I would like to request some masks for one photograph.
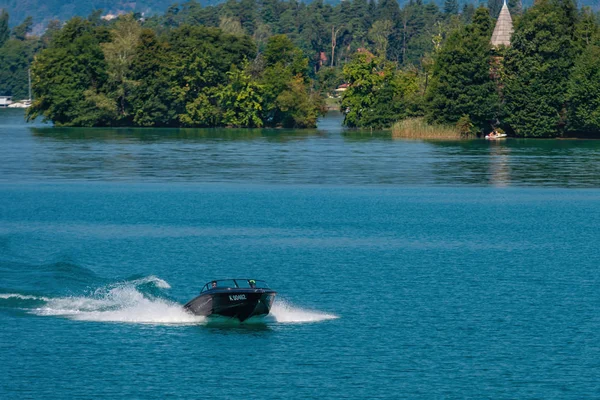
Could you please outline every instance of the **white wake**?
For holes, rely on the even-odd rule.
[[[296,323],[317,322],[327,320],[340,318],[335,315],[312,310],[308,310],[296,307],[284,300],[276,298],[271,310],[270,315],[277,323]]]
[[[195,324],[203,322],[206,318],[185,312],[181,304],[161,298],[147,295],[139,291],[137,286],[150,283],[161,289],[167,289],[171,286],[162,279],[151,276],[145,278],[119,283],[98,289],[91,296],[72,296],[47,299],[46,304],[34,310],[35,314],[45,316],[61,316],[75,320],[87,321],[162,324]]]
[[[13,293],[0,294],[0,299],[8,299],[41,301],[43,304],[32,305],[29,311],[40,316],[58,316],[80,321],[114,322],[152,324],[204,324],[208,321],[206,317],[194,315],[184,310],[182,304],[167,299],[142,292],[143,287],[147,291],[153,287],[162,290],[171,288],[167,282],[154,276],[149,276],[143,278],[121,282],[99,288],[89,295],[81,296],[68,296],[55,298]],[[259,317],[250,319],[246,323],[264,323],[269,324],[286,323],[307,323],[335,319],[339,316],[318,311],[299,308],[280,298],[276,298],[269,315],[263,318]]]
[[[26,300],[47,301],[49,301],[49,298],[45,297],[29,295],[25,295],[16,293],[0,293],[0,299],[9,299]]]

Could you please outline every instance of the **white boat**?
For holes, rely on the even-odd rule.
[[[496,140],[503,139],[507,137],[507,134],[503,133],[495,133],[493,132],[485,136],[485,139],[490,140]]]
[[[20,101],[14,102],[9,105],[8,104],[8,108],[27,108],[31,106],[31,101],[29,100],[24,100]]]
[[[32,102],[32,98],[31,79],[31,69],[29,69],[28,72],[28,80],[29,98],[24,100],[14,102],[10,102],[7,105],[8,108],[27,108],[31,106]]]

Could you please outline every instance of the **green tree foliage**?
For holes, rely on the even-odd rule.
[[[179,115],[179,123],[191,126],[215,126],[220,124],[218,102],[218,86],[227,81],[227,72],[234,66],[239,66],[256,53],[255,46],[248,36],[229,35],[224,33],[219,29],[185,25],[172,31],[167,38],[168,44],[167,62],[164,66],[165,71],[168,75],[169,87],[169,92],[175,96],[175,102],[170,105]]]
[[[263,55],[265,66],[261,81],[264,88],[265,105],[264,110],[266,119],[269,125],[281,125],[287,127],[301,127],[312,126],[316,125],[316,119],[322,108],[322,101],[316,93],[311,93],[308,84],[308,61],[299,49],[295,47],[291,40],[286,35],[275,35],[269,39]]]
[[[226,16],[220,19],[219,27],[224,33],[232,35],[243,36],[245,33],[241,23],[236,17]]]
[[[503,5],[504,0],[488,0],[487,2],[487,6],[489,10],[490,15],[495,19],[498,18],[499,15]]]
[[[600,133],[600,46],[597,44],[589,44],[575,61],[572,73],[569,80],[567,94],[567,100],[569,105],[568,122],[568,130],[572,132],[581,133],[591,133],[596,134]]]
[[[108,103],[98,92],[102,89],[107,80],[106,65],[100,43],[108,40],[108,32],[95,27],[87,21],[75,18],[66,24],[49,47],[38,55],[32,69],[35,99],[28,111],[28,118],[35,118],[41,115],[59,125],[92,126],[109,124],[116,111],[116,105]]]
[[[9,19],[9,15],[7,11],[3,9],[1,13],[0,14],[0,46],[1,48],[8,39],[10,35]]]
[[[313,127],[320,112],[322,101],[318,93],[311,89],[307,59],[286,35],[274,35],[267,41],[263,54],[257,58],[257,49],[251,38],[243,33],[229,34],[218,28],[200,26],[180,25],[159,36],[152,29],[144,29],[132,15],[124,15],[109,27],[78,18],[70,21],[60,30],[53,34],[48,48],[40,53],[33,67],[35,100],[28,112],[30,118],[43,116],[59,125],[76,126],[134,125],[141,126],[220,126],[257,127],[266,126]]]
[[[427,93],[426,104],[426,116],[429,123],[450,123],[455,124],[461,117],[466,115],[473,124],[479,129],[483,128],[498,116],[499,101],[495,84],[490,77],[490,40],[492,24],[487,8],[480,7],[475,11],[472,24],[453,32],[437,54],[435,58],[432,80]]]
[[[17,100],[28,98],[28,71],[33,60],[34,56],[40,47],[40,42],[33,40],[27,40],[23,41],[14,39],[9,39],[0,50],[0,64],[4,67],[0,69],[0,94],[11,96]]]
[[[342,108],[345,112],[344,124],[351,127],[388,127],[398,120],[414,115],[416,107],[414,103],[415,94],[419,91],[418,76],[412,71],[399,71],[394,68],[394,64],[390,62],[366,52],[356,54],[351,62],[344,66],[344,76],[350,86],[343,95]]]
[[[433,45],[432,36],[441,31],[444,36],[447,30],[446,27],[449,21],[440,12],[436,5],[432,3],[425,4],[421,1],[408,2],[401,14],[400,26],[401,32],[394,40],[390,47],[393,49],[400,47],[398,60],[404,65],[418,65],[423,57],[427,54],[433,52]]]
[[[600,38],[600,31],[598,15],[594,14],[591,9],[586,7],[579,12],[578,22],[575,28],[575,44],[580,51],[584,51],[586,47],[595,42]]]
[[[508,6],[510,13],[513,18],[516,16],[520,16],[523,12],[523,7],[522,0],[508,0]]]
[[[111,32],[111,41],[101,44],[106,64],[108,77],[106,90],[108,98],[117,104],[118,112],[115,123],[119,124],[130,123],[130,108],[128,104],[135,83],[131,78],[131,67],[139,40],[141,32],[141,27],[131,14],[119,18]]]
[[[291,128],[293,127],[304,128],[316,126],[316,121],[322,110],[321,98],[315,93],[310,92],[304,80],[301,76],[296,76],[286,84],[286,88],[276,97],[275,104],[277,111],[275,120],[280,122],[282,126]]]
[[[519,19],[512,38],[512,46],[507,52],[504,68],[506,73],[505,86],[503,90],[505,103],[504,109],[505,115],[504,119],[518,136],[552,137],[563,135],[567,114],[566,105],[569,73],[578,51],[574,41],[575,23],[577,19],[575,3],[571,0],[540,0]]]
[[[262,86],[256,82],[252,80],[250,75],[242,69],[235,67],[228,74],[228,83],[218,94],[220,105],[223,111],[222,118],[223,124],[227,126],[242,127],[261,127],[265,124],[262,119],[262,109],[263,105],[262,90]]]
[[[377,55],[381,57],[386,57],[389,40],[391,34],[394,26],[391,20],[380,20],[375,22],[369,31],[368,36],[370,40],[374,43],[374,47]]]
[[[444,0],[444,7],[443,7],[445,15],[458,15],[459,5],[457,0]]]
[[[463,23],[468,24],[472,22],[472,18],[475,12],[475,8],[473,4],[465,4],[462,11],[462,15]]]
[[[593,112],[595,91],[594,58],[598,44],[598,15],[588,10],[577,12],[572,0],[540,0],[516,20],[512,48],[490,49],[489,41],[494,21],[466,2],[459,16],[457,0],[430,2],[410,0],[401,7],[396,0],[349,0],[344,2],[280,0],[231,0],[207,3],[192,0],[169,6],[166,12],[141,19],[133,13],[109,22],[101,19],[102,12],[96,11],[85,20],[71,21],[65,26],[54,20],[40,38],[28,32],[33,28],[29,19],[13,29],[11,39],[5,39],[8,14],[0,14],[0,62],[0,93],[24,98],[27,91],[27,70],[35,54],[39,53],[33,69],[36,101],[29,115],[42,115],[64,125],[208,126],[313,126],[321,110],[322,96],[344,82],[350,85],[343,98],[347,126],[385,126],[408,116],[426,116],[430,122],[460,123],[480,129],[498,119],[516,135],[554,136],[593,128]],[[520,0],[507,1],[513,14],[519,13]],[[504,0],[489,0],[496,16]],[[585,92],[591,100],[587,105],[583,103]],[[41,32],[37,21],[32,33]]]
[[[10,36],[9,21],[9,17],[7,12],[3,11],[0,15],[0,95],[4,95],[13,96],[14,100],[26,99],[29,97],[28,82],[28,71],[36,53],[42,48],[43,44],[37,37],[28,37],[26,33],[30,30],[31,22],[30,18],[14,29],[12,37]]]
[[[168,59],[167,44],[159,41],[154,31],[144,28],[140,33],[138,44],[135,50],[131,66],[131,74],[134,84],[131,102],[131,112],[133,116],[133,124],[138,126],[151,127],[171,126],[176,125],[177,117],[177,110],[172,106],[175,102],[175,96],[171,91],[169,85],[169,74],[166,66]]]
[[[44,48],[49,46],[49,45],[54,38],[56,34],[60,31],[62,24],[60,21],[56,20],[52,20],[48,22],[46,29],[44,33],[41,37],[42,43]]]
[[[13,27],[12,34],[16,40],[25,40],[28,34],[32,32],[33,18],[29,15],[22,23],[14,28]]]

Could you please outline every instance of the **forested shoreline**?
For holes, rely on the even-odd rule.
[[[6,58],[22,42],[21,68],[33,54],[34,104],[28,111],[29,118],[41,116],[63,126],[160,126],[313,127],[325,101],[342,82],[348,87],[340,100],[346,126],[383,128],[408,118],[421,118],[428,123],[457,127],[466,136],[484,133],[495,127],[519,137],[555,137],[600,134],[600,32],[597,15],[588,9],[578,9],[573,0],[540,0],[532,7],[522,11],[519,2],[509,2],[514,24],[511,47],[491,48],[490,37],[502,2],[490,1],[489,8],[468,5],[459,10],[456,0],[446,0],[442,11],[433,3],[411,1],[401,9],[396,1],[368,2],[364,0],[345,1],[334,7],[317,1],[310,4],[284,1],[231,0],[216,7],[202,7],[194,1],[172,6],[165,14],[145,19],[131,13],[107,22],[96,12],[86,19],[74,18],[63,25],[54,21],[41,38],[27,36],[27,26],[18,26],[24,33],[18,39],[13,32],[1,42],[0,56]],[[0,40],[4,37],[0,19]]]

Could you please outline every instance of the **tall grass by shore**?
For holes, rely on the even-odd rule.
[[[404,120],[396,122],[392,127],[392,138],[399,138],[424,139],[432,139],[455,140],[468,138],[460,132],[460,131],[457,127],[450,125],[430,125],[422,118],[409,118]]]

